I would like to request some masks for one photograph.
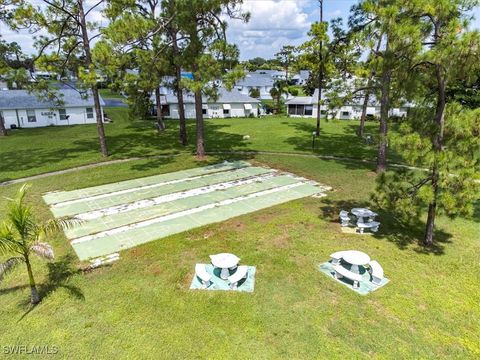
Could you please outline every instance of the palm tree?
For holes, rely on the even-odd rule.
[[[66,218],[49,220],[44,222],[38,222],[33,214],[32,208],[25,204],[25,196],[29,186],[26,184],[19,189],[15,198],[9,200],[10,204],[7,214],[7,218],[0,226],[0,254],[16,254],[4,262],[0,264],[0,280],[18,264],[24,263],[26,267],[29,279],[29,283],[31,290],[31,303],[34,305],[39,303],[40,299],[33,274],[30,255],[33,253],[44,259],[51,260],[55,257],[52,247],[47,243],[42,241],[47,237],[65,228],[69,227],[75,223],[74,221]]]
[[[276,113],[280,112],[281,103],[281,99],[282,95],[287,94],[288,94],[288,86],[286,81],[282,80],[278,80],[274,82],[273,86],[270,90],[270,95],[271,95],[275,105],[275,111]]]

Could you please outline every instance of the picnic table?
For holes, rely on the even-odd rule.
[[[358,222],[362,223],[364,222],[363,218],[367,217],[373,219],[373,218],[378,215],[369,209],[365,208],[353,208],[350,212],[358,218]]]
[[[359,274],[359,266],[363,266],[367,265],[370,261],[371,260],[369,256],[365,253],[357,250],[349,250],[344,253],[342,257],[344,261],[352,265],[350,269],[351,272]]]
[[[229,269],[233,269],[236,268],[240,260],[236,255],[229,253],[218,253],[220,254],[210,255],[212,265],[216,267],[221,269],[220,278],[226,280],[230,276]]]

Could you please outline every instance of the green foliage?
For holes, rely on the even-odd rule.
[[[253,97],[254,98],[260,98],[260,90],[256,88],[250,88],[249,92],[249,96]]]
[[[295,86],[289,86],[288,89],[288,93],[293,96],[298,96],[299,92],[299,89]]]

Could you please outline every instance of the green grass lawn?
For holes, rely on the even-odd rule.
[[[117,99],[125,99],[125,97],[117,92],[114,91],[108,88],[102,88],[104,89],[99,89],[99,91],[100,95],[104,98]]]
[[[55,262],[46,264],[36,260],[33,264],[44,300],[30,312],[28,307],[29,291],[23,269],[17,269],[0,283],[0,321],[2,325],[1,346],[16,345],[42,345],[59,346],[58,358],[91,359],[121,358],[130,359],[205,358],[216,359],[309,359],[313,358],[396,359],[437,359],[442,358],[475,359],[480,357],[480,294],[478,284],[480,242],[478,230],[480,213],[473,220],[438,218],[437,246],[428,251],[416,245],[423,232],[423,223],[404,229],[379,208],[381,228],[375,237],[341,233],[337,218],[338,210],[365,205],[374,186],[374,176],[368,164],[300,157],[256,155],[251,160],[313,179],[334,188],[325,199],[306,198],[169,237],[121,253],[121,260],[113,265],[84,274],[76,270],[79,265],[62,235],[52,240],[57,256]],[[52,216],[40,196],[47,191],[73,189],[200,166],[189,154],[173,158],[140,160],[35,180],[28,198],[42,219]],[[330,253],[343,249],[363,250],[382,264],[390,283],[368,296],[361,296],[317,271],[317,264],[326,261]],[[208,261],[208,255],[225,251],[236,253],[244,264],[258,266],[254,293],[189,291],[195,263]],[[268,134],[269,130],[247,131],[253,138],[243,146],[239,140],[231,148],[279,149],[280,143],[286,150],[298,150],[285,139],[298,136],[303,132],[285,120],[285,135],[271,128],[272,135],[263,140],[256,140],[259,134]],[[175,135],[168,133],[158,137],[158,149],[150,140],[143,144],[128,141],[124,149],[113,141],[113,126],[110,130],[111,144],[125,155],[143,150],[148,154],[172,150],[163,145],[162,138]],[[242,134],[241,119],[208,122],[208,138],[223,133],[235,138]],[[348,129],[348,123],[325,125],[333,141]],[[0,187],[0,209],[5,207],[5,196],[12,196],[19,185]],[[140,132],[147,138],[154,137],[146,125]],[[366,156],[370,150],[354,143],[351,148],[362,150]],[[311,125],[305,120],[295,120],[293,124]],[[281,119],[257,119],[270,124]],[[220,157],[209,157],[208,162],[221,161]],[[278,135],[283,135],[283,141],[273,139]]]
[[[315,119],[290,118],[282,116],[271,116],[262,118],[211,119],[206,121],[206,151],[277,151],[328,155],[364,159],[374,159],[376,154],[376,146],[368,146],[354,134],[358,125],[358,121],[340,121],[336,120],[322,123],[322,134],[316,141],[316,148],[312,152],[312,133],[315,128]],[[0,164],[0,181],[22,177],[103,161],[99,153],[99,144],[95,124],[63,127],[52,127],[11,131],[10,136],[0,139],[0,153],[2,157]],[[110,155],[109,159],[152,156],[164,154],[190,154],[194,152],[194,121],[188,121],[188,132],[190,136],[190,145],[185,148],[178,143],[178,121],[172,120],[167,121],[167,130],[159,135],[154,128],[152,120],[129,120],[126,108],[105,108],[106,113],[114,122],[105,125]],[[378,123],[367,123],[368,132],[375,133]],[[399,161],[398,157],[391,153],[392,160]],[[250,140],[243,140],[243,135],[250,135]]]

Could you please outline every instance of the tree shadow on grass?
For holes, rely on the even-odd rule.
[[[340,133],[336,134],[321,132],[319,137],[315,138],[315,147],[312,148],[313,133],[315,130],[315,124],[311,124],[295,122],[284,122],[282,123],[297,130],[295,135],[286,139],[287,143],[294,146],[295,151],[310,152],[317,155],[356,159],[372,163],[375,163],[375,148],[367,145],[352,131],[351,133]],[[354,162],[350,163],[355,167]]]
[[[444,255],[445,244],[451,243],[452,235],[437,228],[434,235],[435,243],[431,246],[424,246],[422,242],[425,230],[425,225],[420,219],[416,219],[407,224],[395,218],[392,214],[375,208],[369,202],[361,202],[354,200],[349,200],[333,201],[329,199],[323,199],[322,204],[320,208],[321,212],[320,218],[329,220],[331,222],[340,224],[339,217],[339,211],[344,210],[350,212],[352,208],[359,207],[364,207],[373,209],[379,216],[375,219],[381,223],[378,232],[371,235],[380,240],[386,240],[395,244],[399,249],[404,250],[410,247],[411,245],[416,244],[414,251],[424,254]],[[350,213],[351,218],[351,222],[355,223],[353,217]]]
[[[38,292],[41,300],[40,304],[53,293],[57,290],[61,288],[65,289],[73,298],[80,300],[85,300],[84,294],[80,288],[69,283],[72,277],[83,272],[74,265],[75,260],[73,255],[67,254],[56,261],[47,263],[47,267],[48,271],[46,281],[37,285]],[[21,317],[19,321],[26,317],[30,312],[34,310],[37,305],[30,305],[30,298],[29,298],[19,302],[19,307],[28,309]]]

